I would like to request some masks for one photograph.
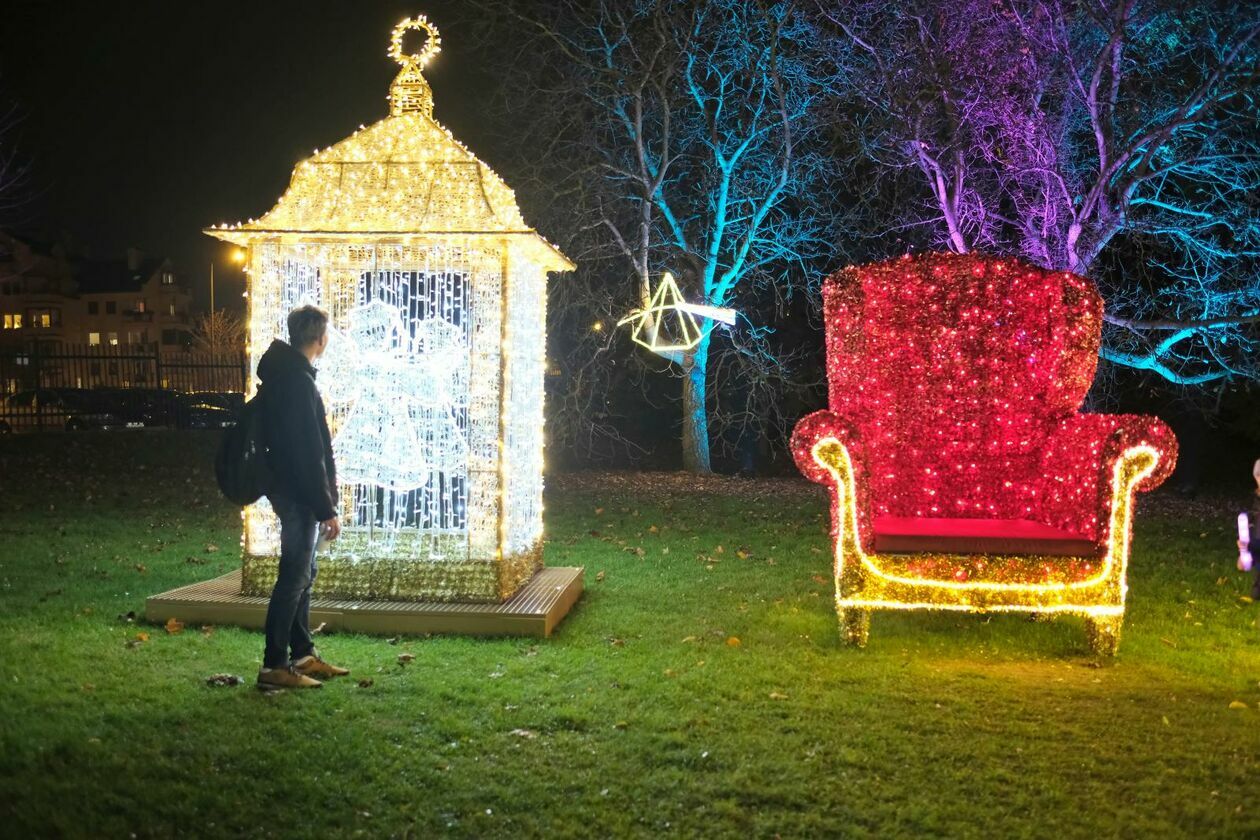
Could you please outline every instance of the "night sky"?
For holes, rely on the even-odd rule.
[[[119,256],[131,244],[154,256],[169,255],[193,286],[200,306],[207,306],[208,263],[215,260],[218,304],[239,300],[241,274],[228,262],[229,247],[200,233],[207,225],[256,217],[269,209],[285,188],[293,165],[317,147],[327,146],[387,114],[386,92],[398,66],[385,56],[391,29],[402,18],[423,12],[441,29],[442,51],[425,72],[434,90],[436,118],[492,166],[483,96],[495,81],[480,70],[479,51],[460,3],[431,0],[350,2],[258,0],[252,3],[124,2],[36,2],[8,0],[0,7],[0,96],[18,105],[24,117],[17,146],[33,165],[30,203],[10,227],[46,241],[67,235],[90,257]]]

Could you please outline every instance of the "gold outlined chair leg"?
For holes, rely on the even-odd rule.
[[[859,647],[866,647],[869,637],[871,614],[871,610],[861,608],[847,607],[838,610],[840,625],[843,641],[849,645]]]
[[[1088,643],[1092,653],[1100,657],[1114,657],[1117,653],[1120,640],[1123,621],[1123,615],[1108,615],[1106,616],[1087,616],[1085,620]]]

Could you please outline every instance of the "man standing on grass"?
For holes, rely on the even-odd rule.
[[[315,575],[317,538],[320,533],[332,541],[340,534],[334,461],[324,405],[315,384],[314,362],[324,351],[328,342],[328,314],[310,304],[293,310],[288,316],[289,344],[275,339],[259,361],[258,374],[272,484],[267,496],[281,524],[279,573],[268,607],[265,626],[266,641],[263,664],[257,679],[259,689],[316,688],[323,684],[317,679],[347,675],[349,671],[324,662],[316,651],[309,628],[310,593]]]

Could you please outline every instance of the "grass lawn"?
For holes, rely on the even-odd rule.
[[[1260,836],[1260,606],[1243,601],[1250,580],[1233,569],[1232,501],[1184,503],[1170,495],[1153,497],[1139,509],[1130,578],[1130,608],[1119,659],[1101,667],[1089,659],[1080,620],[1035,623],[1016,617],[876,614],[868,650],[841,647],[833,608],[821,491],[805,483],[625,474],[553,478],[547,496],[548,564],[586,566],[587,593],[550,641],[328,636],[321,650],[355,673],[314,693],[265,695],[251,688],[262,647],[262,634],[225,627],[189,627],[179,634],[121,618],[155,592],[227,572],[238,562],[239,513],[219,498],[208,466],[215,438],[197,433],[109,434],[0,439],[0,816],[7,836],[337,835],[390,836],[466,835],[951,836],[1053,837]],[[247,678],[244,687],[208,687],[205,678],[224,671]]]

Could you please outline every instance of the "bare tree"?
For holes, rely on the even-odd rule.
[[[867,114],[860,126],[865,151],[887,177],[917,181],[921,199],[897,203],[887,228],[925,231],[927,244],[963,252],[975,249],[1018,255],[1042,265],[1094,276],[1108,301],[1103,358],[1119,365],[1152,372],[1178,385],[1201,385],[1234,376],[1260,376],[1255,354],[1260,307],[1257,259],[1260,255],[1260,125],[1256,85],[1260,56],[1260,14],[1253,5],[1221,1],[1190,4],[1166,0],[912,0],[817,5],[837,33],[836,53],[850,70],[851,92]]]
[[[19,209],[29,201],[30,197],[28,191],[30,175],[29,163],[18,151],[17,137],[21,122],[20,113],[16,104],[10,103],[0,103],[0,224],[9,221]]]
[[[196,349],[213,353],[237,353],[245,347],[245,325],[241,317],[227,310],[220,309],[200,316],[196,321],[193,332],[193,345]]]
[[[583,268],[573,280],[566,278],[551,304],[556,319],[582,334],[565,355],[572,374],[590,385],[607,384],[615,363],[614,352],[630,345],[611,338],[611,326],[631,307],[648,305],[650,287],[665,269],[673,271],[688,302],[751,309],[736,329],[715,335],[707,327],[698,345],[684,352],[661,351],[655,369],[681,378],[683,458],[687,470],[710,471],[713,421],[729,426],[764,422],[783,401],[768,396],[792,360],[774,342],[766,317],[818,276],[811,264],[832,251],[837,210],[822,194],[836,168],[825,154],[819,105],[832,83],[812,21],[783,3],[750,3],[734,0],[567,1],[550,5],[544,14],[514,11],[513,25],[530,35],[507,60],[518,85],[505,89],[506,99],[528,142],[518,144],[534,159],[532,181],[559,196],[541,212],[567,233],[565,245]],[[753,385],[736,389],[735,405],[723,406],[710,390],[717,372],[754,377]],[[600,387],[560,397],[568,409],[597,408],[608,400]],[[730,358],[712,365],[714,349]]]
[[[0,229],[4,229],[16,219],[22,207],[30,201],[29,187],[30,173],[29,163],[18,151],[17,136],[22,120],[16,104],[0,102]],[[14,276],[9,269],[0,269],[0,279],[9,279]]]

